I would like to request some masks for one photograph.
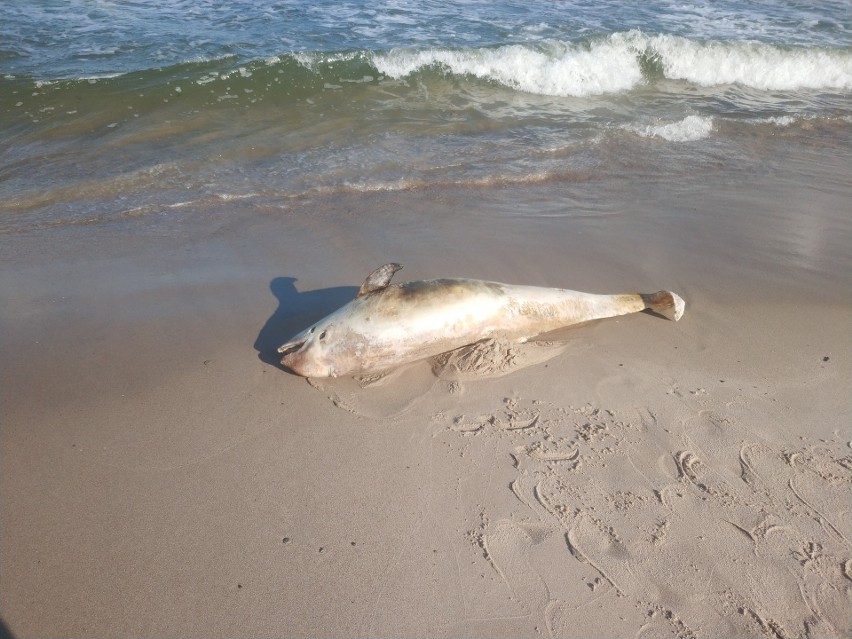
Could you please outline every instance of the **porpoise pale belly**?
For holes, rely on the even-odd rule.
[[[338,363],[333,375],[369,372],[436,355],[491,337],[522,340],[573,324],[642,310],[645,306],[639,295],[596,295],[567,290],[528,286],[517,286],[474,280],[456,280],[443,279],[413,282],[392,286],[355,300],[335,313],[347,327],[345,342],[349,353],[327,353]]]

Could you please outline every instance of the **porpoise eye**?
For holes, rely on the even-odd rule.
[[[315,332],[316,328],[317,327],[311,327],[309,331],[310,334],[313,334]]]
[[[327,331],[322,331],[320,335],[319,334],[319,339],[322,340],[326,337],[327,333]]]

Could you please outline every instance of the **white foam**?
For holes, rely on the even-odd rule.
[[[643,81],[637,56],[624,44],[605,39],[587,48],[551,41],[537,47],[522,45],[510,45],[491,49],[487,48],[454,50],[442,49],[416,50],[393,50],[387,53],[372,55],[372,61],[378,71],[392,78],[400,79],[422,69],[438,66],[455,75],[470,75],[494,81],[509,87],[529,93],[552,96],[583,96],[626,91]]]
[[[717,86],[735,83],[762,90],[831,89],[852,89],[852,55],[848,51],[810,48],[783,48],[767,44],[750,42],[697,41],[670,35],[650,35],[635,30],[615,34],[586,46],[556,41],[472,49],[398,49],[370,55],[372,62],[379,72],[395,80],[434,66],[454,75],[470,75],[530,93],[553,96],[582,96],[624,92],[644,82],[640,60],[644,57],[656,61],[661,67],[666,78],[686,81],[703,86]],[[315,64],[316,60],[297,56],[306,67]]]
[[[223,201],[235,201],[240,200],[251,199],[259,196],[259,193],[245,193],[241,194],[229,193],[215,193],[214,196],[217,199]]]
[[[777,126],[784,127],[790,126],[797,122],[796,118],[792,116],[772,116],[758,121],[769,123]]]
[[[364,54],[357,51],[331,54],[314,52],[301,51],[292,54],[292,58],[303,67],[313,72],[319,72],[320,65],[341,62],[350,62],[358,59]],[[267,61],[270,65],[280,61],[279,56]]]
[[[691,115],[679,121],[660,125],[649,125],[642,127],[627,127],[631,130],[645,137],[656,137],[675,142],[686,142],[699,140],[707,137],[711,134],[713,127],[713,118]]]
[[[90,84],[94,84],[99,81],[112,79],[124,76],[126,73],[115,72],[117,73],[107,73],[73,77],[64,77],[51,80],[36,80],[34,85],[38,88],[47,87],[67,82],[87,82]]]
[[[703,86],[715,86],[735,83],[762,90],[831,89],[852,89],[852,55],[845,51],[801,48],[783,48],[761,43],[707,41],[699,42],[678,36],[666,35],[648,36],[634,31],[614,36],[658,58],[667,78],[685,80]]]

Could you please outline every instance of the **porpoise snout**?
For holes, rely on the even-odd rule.
[[[284,354],[280,361],[283,366],[298,374],[302,374],[301,370],[304,360],[304,352],[307,339],[304,335],[300,334],[278,347],[277,351]]]
[[[292,371],[297,374],[301,374],[300,369],[301,358],[302,359],[297,351],[293,351],[286,354],[280,360],[281,364]]]
[[[321,358],[318,359],[315,352],[303,343],[300,348],[287,352],[281,359],[281,364],[294,373],[304,377],[323,377],[334,376],[333,369],[326,364]]]

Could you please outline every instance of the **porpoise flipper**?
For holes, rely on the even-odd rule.
[[[367,277],[357,293],[356,298],[360,297],[369,293],[385,288],[389,285],[392,278],[396,272],[403,268],[401,264],[395,263],[387,263],[376,269]]]

